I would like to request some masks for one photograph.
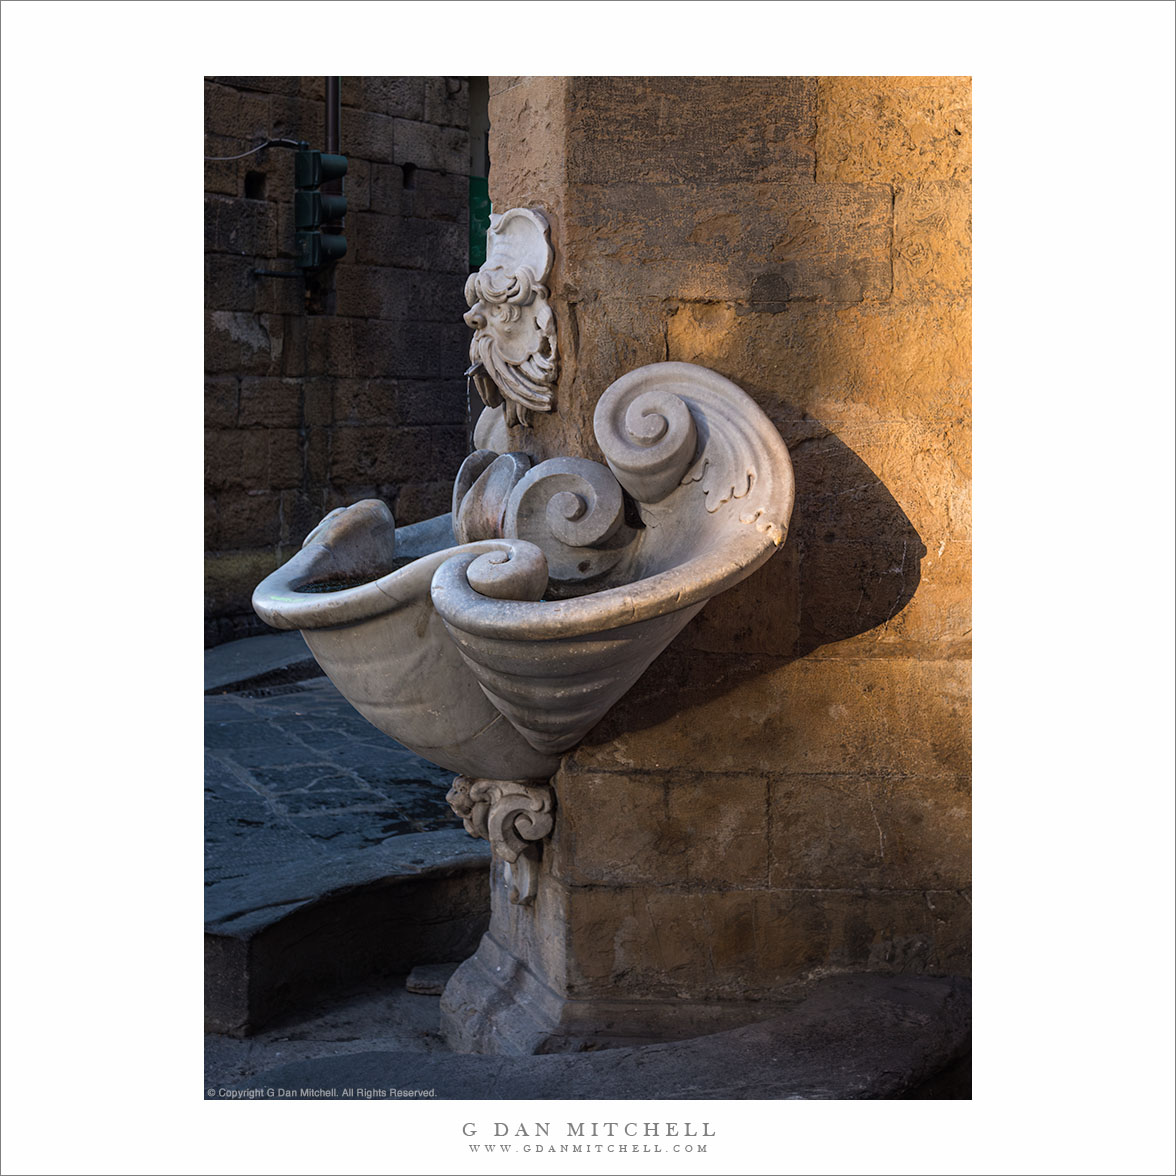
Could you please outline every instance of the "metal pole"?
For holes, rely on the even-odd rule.
[[[326,77],[326,126],[325,149],[327,153],[340,154],[340,109],[341,105],[340,96],[340,77]]]
[[[329,154],[340,154],[341,130],[341,107],[340,76],[325,77],[325,93],[326,97],[325,116],[325,152]],[[321,192],[329,194],[343,194],[343,179],[328,181],[322,185]],[[342,233],[342,223],[335,223],[330,225],[323,225],[323,231],[330,233]]]

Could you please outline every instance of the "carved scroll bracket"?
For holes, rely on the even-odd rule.
[[[470,834],[489,841],[494,855],[506,863],[511,903],[527,905],[533,902],[537,888],[537,871],[541,851],[540,842],[551,833],[554,823],[554,792],[548,784],[533,781],[495,780],[457,776],[447,795],[447,800]]]

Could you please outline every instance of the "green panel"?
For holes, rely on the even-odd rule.
[[[484,177],[470,176],[469,181],[469,223],[470,227],[469,250],[469,265],[471,270],[478,269],[486,261],[486,238],[489,226],[491,204],[488,192],[488,180]]]

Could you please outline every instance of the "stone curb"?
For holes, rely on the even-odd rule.
[[[204,693],[224,693],[252,688],[297,682],[322,675],[322,671],[308,649],[299,632],[269,634],[226,643],[207,650],[204,655]]]
[[[275,1019],[348,985],[406,973],[417,965],[461,960],[473,952],[489,921],[489,847],[458,829],[398,836],[381,845],[323,861],[301,862],[244,879],[223,882],[207,888],[205,938],[205,1030],[245,1037]]]

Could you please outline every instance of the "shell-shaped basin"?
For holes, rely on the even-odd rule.
[[[597,405],[593,427],[609,468],[578,459],[558,459],[530,468],[521,460],[506,486],[500,469],[472,487],[497,486],[503,500],[462,512],[465,519],[501,519],[501,533],[454,546],[452,515],[397,531],[385,505],[369,500],[327,517],[295,557],[254,592],[254,608],[271,626],[300,629],[317,660],[348,700],[375,725],[425,757],[464,775],[503,779],[546,779],[558,765],[560,754],[577,744],[711,597],[752,574],[786,538],[794,494],[791,460],[775,427],[748,396],[723,376],[695,365],[669,362],[636,369],[609,386]],[[492,465],[485,438],[506,449],[500,408],[487,411],[479,423],[475,473]],[[614,499],[605,482],[614,478],[625,493],[626,513],[593,530],[591,512]]]

